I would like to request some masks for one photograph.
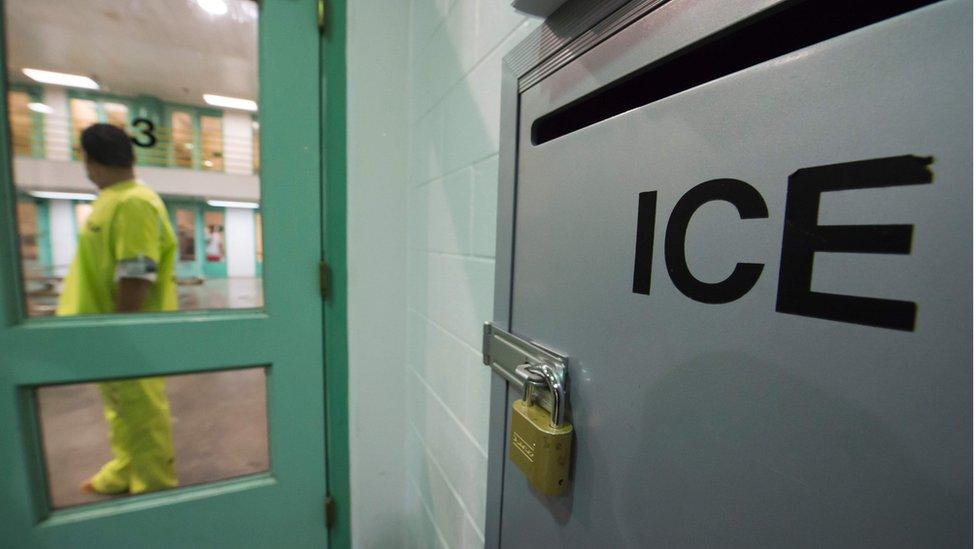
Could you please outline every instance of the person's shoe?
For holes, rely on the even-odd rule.
[[[82,484],[82,490],[94,493],[109,495],[125,493],[129,492],[129,485],[126,473],[126,468],[117,460],[114,459],[104,465],[99,472],[94,475]]]
[[[92,477],[87,480],[81,485],[81,489],[86,492],[105,495],[115,495],[129,492],[127,486],[118,487],[112,486],[107,486],[96,481],[97,474],[96,477]]]

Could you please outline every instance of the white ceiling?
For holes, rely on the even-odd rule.
[[[203,105],[202,94],[207,93],[257,100],[257,4],[252,0],[225,0],[230,10],[223,16],[214,16],[201,9],[194,0],[6,0],[8,72],[12,82],[31,82],[20,71],[26,67],[91,76],[100,84],[102,91],[124,95],[152,95],[168,101]]]

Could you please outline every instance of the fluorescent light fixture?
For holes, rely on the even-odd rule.
[[[207,200],[207,204],[214,207],[237,208],[255,209],[259,208],[259,204],[254,202],[224,201],[226,200]]]
[[[213,106],[234,109],[256,112],[258,110],[256,102],[251,100],[224,96],[209,94],[203,94],[203,98],[206,103]]]
[[[27,194],[36,198],[49,199],[73,200],[88,201],[96,200],[97,196],[91,193],[65,192],[51,191],[31,191]]]
[[[237,5],[242,15],[248,19],[254,20],[258,18],[258,13],[257,2],[243,2]]]
[[[31,79],[41,83],[71,87],[89,89],[99,89],[99,84],[91,78],[86,76],[63,73],[29,68],[24,68],[22,72]]]
[[[43,103],[37,102],[29,102],[28,105],[29,110],[39,113],[44,114],[50,114],[54,112],[53,108]]]
[[[228,11],[228,6],[224,0],[196,0],[196,2],[200,8],[212,15],[218,16],[226,14]]]

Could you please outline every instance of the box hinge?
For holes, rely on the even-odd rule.
[[[324,502],[324,516],[326,528],[329,529],[332,527],[335,522],[336,506],[335,502],[331,496],[326,496]]]
[[[320,294],[323,299],[329,299],[330,281],[330,269],[328,263],[324,260],[319,262],[319,276]]]

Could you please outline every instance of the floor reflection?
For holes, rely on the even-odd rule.
[[[179,285],[179,310],[221,309],[232,308],[258,308],[263,306],[263,291],[261,278],[222,278],[205,280],[200,285]]]
[[[168,377],[167,392],[171,407],[177,474],[181,487],[265,471],[269,466],[267,443],[267,410],[265,394],[265,374],[262,368]],[[38,393],[42,433],[51,501],[55,508],[103,500],[112,497],[81,491],[80,485],[111,458],[101,399],[97,387],[91,383],[42,388]]]

